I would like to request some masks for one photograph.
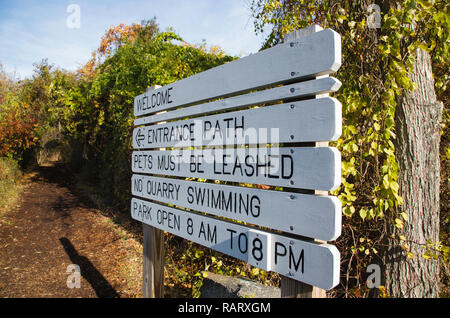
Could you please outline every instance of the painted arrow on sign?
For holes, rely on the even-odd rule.
[[[145,135],[143,134],[141,134],[141,129],[138,129],[138,130],[135,137],[136,142],[139,147],[141,146],[141,141],[144,141],[145,137]]]

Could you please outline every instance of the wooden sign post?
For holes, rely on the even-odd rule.
[[[325,297],[325,291],[336,286],[339,280],[340,255],[335,246],[325,243],[336,239],[341,234],[341,204],[336,197],[329,196],[327,191],[336,189],[340,183],[340,154],[338,150],[328,146],[328,141],[337,141],[342,131],[341,103],[327,94],[339,89],[341,83],[328,75],[338,70],[341,63],[340,36],[334,31],[313,26],[290,35],[285,43],[162,87],[153,87],[135,98],[134,109],[135,116],[145,116],[136,119],[133,134],[132,181],[131,217],[143,223],[144,249],[143,297],[163,297],[164,254],[163,230],[239,259],[264,270],[282,274],[282,297]]]
[[[155,227],[150,226],[144,223],[143,226],[143,292],[143,298],[163,298],[164,267],[164,232]]]

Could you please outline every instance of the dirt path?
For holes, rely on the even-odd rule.
[[[138,240],[132,237],[122,227],[111,221],[111,217],[107,216],[88,202],[72,191],[71,182],[57,166],[39,167],[39,171],[28,176],[21,200],[15,208],[0,218],[0,297],[140,297],[140,274],[139,256],[141,252]],[[72,263],[80,267],[80,287],[69,288],[67,282],[76,283],[76,273],[67,269]]]

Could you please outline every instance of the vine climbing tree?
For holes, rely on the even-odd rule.
[[[340,247],[344,263],[340,290],[346,296],[364,295],[370,293],[365,284],[365,270],[370,263],[378,264],[384,270],[383,283],[378,290],[379,296],[416,297],[438,297],[439,266],[438,257],[442,256],[444,266],[448,266],[448,248],[439,241],[439,146],[443,105],[438,99],[448,102],[449,3],[445,1],[324,1],[302,0],[253,0],[251,5],[256,33],[266,34],[263,49],[283,41],[285,35],[297,29],[316,24],[334,29],[342,35],[343,64],[336,76],[344,82],[336,97],[342,102],[344,123],[342,136],[336,143],[342,154],[342,186],[334,192],[342,202],[344,215],[343,234],[337,243]]]

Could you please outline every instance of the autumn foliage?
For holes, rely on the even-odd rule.
[[[0,127],[0,139],[3,141],[0,145],[0,158],[9,154],[18,155],[23,151],[31,147],[37,139],[33,131],[35,127],[36,120],[32,118],[29,114],[22,114],[17,110],[14,109],[8,112],[1,118]]]
[[[171,29],[161,33],[155,19],[129,25],[121,24],[109,27],[101,39],[98,49],[93,52],[90,59],[74,73],[61,70],[44,60],[37,64],[32,78],[16,83],[12,80],[2,80],[4,89],[0,90],[1,109],[0,120],[1,156],[11,156],[18,160],[32,156],[53,144],[69,151],[63,155],[75,170],[88,171],[99,171],[95,174],[86,173],[91,182],[98,182],[101,190],[107,199],[126,205],[129,198],[129,191],[131,140],[134,116],[132,111],[134,98],[153,85],[165,85],[170,83],[232,60],[219,46],[212,46],[209,50],[205,43],[200,45],[187,43]]]
[[[128,41],[132,42],[137,39],[139,33],[142,29],[142,25],[133,23],[132,25],[126,25],[122,23],[118,25],[110,27],[102,38],[98,51],[101,56],[109,56],[113,54],[117,49]]]

